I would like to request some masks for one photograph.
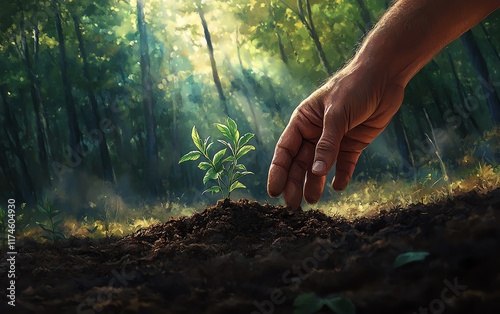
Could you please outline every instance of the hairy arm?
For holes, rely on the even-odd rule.
[[[404,87],[415,74],[441,50],[452,41],[477,24],[488,15],[500,7],[500,0],[399,0],[390,8],[370,33],[365,40],[353,61],[360,64],[377,63],[381,66],[389,69],[388,80],[396,80]]]
[[[399,108],[403,100],[405,87],[413,76],[444,47],[476,24],[500,6],[500,0],[398,0],[387,12],[368,35],[352,60],[326,83],[313,93],[297,107],[277,144],[269,171],[268,184],[268,192],[270,196],[276,197],[283,193],[286,204],[294,208],[300,207],[303,196],[309,204],[317,202],[322,195],[327,175],[335,164],[335,177],[331,185],[336,190],[342,190],[348,185],[361,152],[383,131]]]

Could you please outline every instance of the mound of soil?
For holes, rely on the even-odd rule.
[[[126,237],[100,240],[72,238],[52,244],[41,244],[31,239],[19,240],[16,261],[16,310],[1,301],[0,313],[269,313],[294,313],[294,301],[298,295],[311,292],[320,297],[339,296],[350,299],[359,313],[500,313],[500,188],[483,196],[474,192],[436,204],[383,211],[377,216],[350,221],[336,217],[329,217],[318,211],[305,211],[260,204],[245,200],[235,202],[224,200],[189,218],[180,218],[146,228]],[[394,268],[395,258],[404,252],[429,252],[424,260]],[[9,266],[5,257],[0,263],[0,273],[5,274]],[[325,306],[317,313],[335,313]],[[2,289],[8,287],[6,278],[2,275]]]

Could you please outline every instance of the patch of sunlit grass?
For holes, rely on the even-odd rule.
[[[422,203],[427,204],[439,202],[455,196],[469,192],[474,190],[481,194],[484,194],[500,187],[500,166],[496,166],[482,162],[478,162],[476,167],[468,172],[468,175],[460,178],[450,178],[450,181],[446,182],[440,178],[433,178],[430,174],[421,182],[415,185],[403,180],[396,181],[378,182],[374,180],[352,183],[348,189],[341,193],[335,201],[319,205],[319,209],[330,215],[338,215],[350,218],[354,218],[364,216],[370,216],[378,213],[382,210],[386,210],[394,208],[405,208],[412,204]]]
[[[176,217],[190,216],[204,208],[203,204],[188,206],[179,202],[159,202],[153,205],[142,203],[135,208],[127,209],[119,215],[100,216],[94,220],[86,217],[81,220],[76,219],[75,217],[66,213],[61,214],[63,221],[60,226],[62,233],[67,237],[73,236],[83,238],[87,237],[94,238],[101,238],[113,236],[120,237],[130,234],[142,228],[146,228],[152,225],[167,221],[171,218]],[[36,239],[42,242],[46,242],[42,237],[43,231],[35,225],[33,228],[30,223],[30,227],[24,228],[21,236]]]

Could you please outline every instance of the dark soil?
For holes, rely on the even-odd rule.
[[[293,302],[298,295],[312,291],[319,296],[338,295],[351,299],[359,313],[500,313],[500,188],[483,196],[474,192],[437,204],[384,211],[377,216],[353,221],[329,217],[318,211],[292,210],[243,200],[238,202],[222,201],[189,218],[176,219],[144,229],[123,238],[100,240],[73,238],[53,244],[41,244],[27,238],[18,242],[16,296],[15,312],[1,300],[0,313],[268,313],[293,313]],[[394,268],[392,263],[399,254],[413,251],[425,251],[431,253],[425,260]],[[7,286],[5,275],[7,268],[6,257],[0,261],[3,295]],[[324,306],[321,313],[334,313]]]

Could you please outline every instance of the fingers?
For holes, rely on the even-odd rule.
[[[268,176],[267,188],[269,196],[274,197],[278,197],[284,190],[288,178],[289,170],[292,164],[293,159],[297,154],[302,143],[302,136],[299,130],[293,122],[286,127],[279,140],[276,147],[269,171]]]
[[[319,200],[324,190],[326,180],[326,176],[318,176],[314,174],[309,170],[306,175],[305,187],[304,188],[304,197],[307,203],[312,204],[316,204]]]
[[[337,191],[341,191],[345,189],[350,181],[352,177],[356,165],[360,155],[364,148],[368,147],[368,142],[364,142],[356,139],[351,138],[348,133],[348,135],[344,136],[340,145],[340,149],[337,160],[335,176],[332,182],[333,189]]]
[[[314,155],[314,144],[308,141],[304,141],[299,151],[293,161],[291,165],[286,184],[283,194],[284,198],[286,204],[294,209],[298,208],[301,203],[303,195],[304,183],[306,172],[311,166]]]
[[[341,107],[330,106],[325,113],[323,123],[323,129],[322,134],[316,146],[314,163],[312,167],[312,172],[317,176],[323,176],[327,175],[337,158],[339,151],[341,141],[344,135],[347,131],[348,118],[345,110]]]

